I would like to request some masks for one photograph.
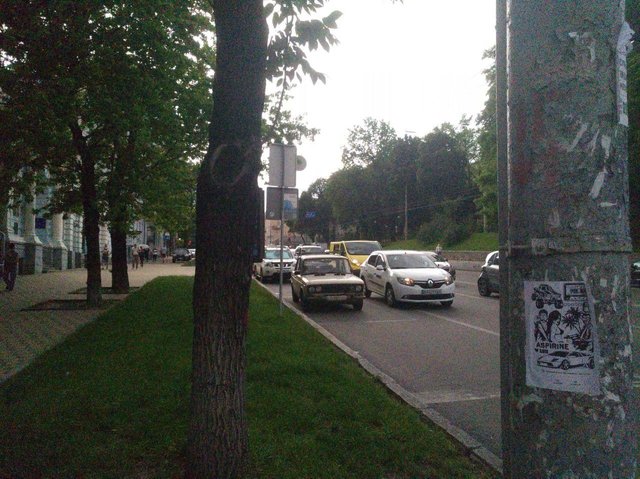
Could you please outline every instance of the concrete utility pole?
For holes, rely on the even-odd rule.
[[[626,76],[626,51],[631,34],[624,20],[624,1],[605,0],[556,1],[498,0],[497,57],[501,272],[501,369],[504,478],[511,479],[536,478],[636,478],[638,412],[632,386],[631,322],[628,254],[631,250],[628,215]]]

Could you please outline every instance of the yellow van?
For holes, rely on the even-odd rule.
[[[329,246],[329,251],[333,254],[338,254],[347,258],[352,272],[355,276],[360,276],[360,266],[368,257],[373,251],[381,250],[383,248],[378,241],[362,240],[353,240],[349,241],[339,241],[331,242]]]

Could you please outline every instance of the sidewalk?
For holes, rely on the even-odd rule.
[[[4,290],[4,283],[0,281],[0,384],[25,367],[37,356],[59,343],[81,326],[96,319],[105,310],[73,311],[21,311],[22,309],[50,299],[82,299],[84,295],[68,294],[86,286],[86,268],[33,275],[18,276],[15,288],[11,293]],[[129,286],[138,287],[159,276],[180,275],[194,275],[195,267],[183,267],[181,263],[146,263],[144,267],[136,270],[129,269]],[[111,273],[102,269],[102,286],[111,286]],[[103,295],[103,299],[122,299],[127,295]]]

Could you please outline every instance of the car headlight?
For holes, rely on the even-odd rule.
[[[322,290],[321,286],[313,286],[309,287],[309,292],[312,293],[318,293],[322,291]]]
[[[451,285],[454,281],[452,276],[450,275],[449,274],[445,280],[445,284],[447,285]]]
[[[414,286],[415,284],[414,280],[410,278],[397,277],[398,282],[404,285],[410,286]]]
[[[363,289],[362,285],[357,285],[354,287],[354,291],[357,292],[361,292]]]

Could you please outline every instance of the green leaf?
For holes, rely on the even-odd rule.
[[[326,17],[324,17],[322,21],[325,26],[332,29],[336,29],[337,25],[336,20],[342,16],[342,12],[336,10]]]

